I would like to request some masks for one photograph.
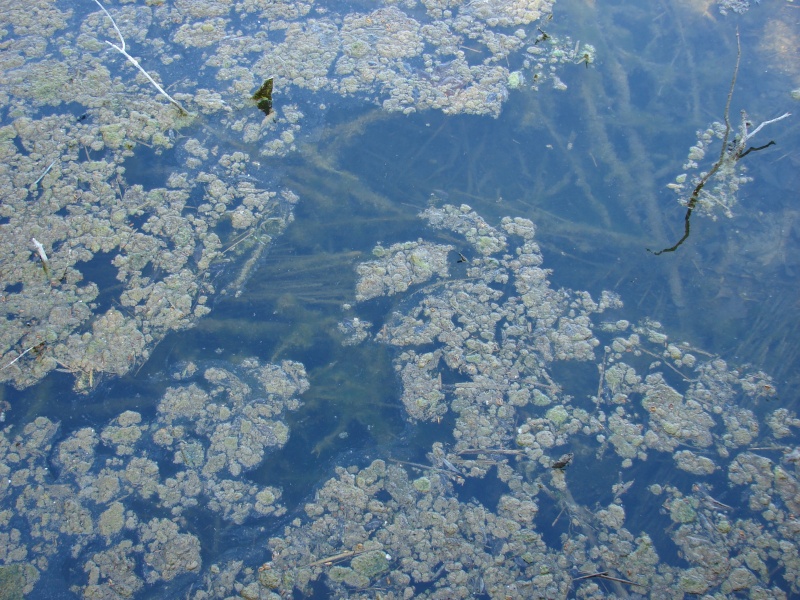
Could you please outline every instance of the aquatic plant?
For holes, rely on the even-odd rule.
[[[298,150],[297,135],[323,110],[318,102],[305,107],[286,100],[288,88],[326,91],[336,96],[370,99],[389,111],[412,112],[432,107],[446,112],[498,115],[507,96],[508,57],[520,55],[528,67],[551,65],[551,53],[571,42],[552,39],[529,52],[525,42],[536,34],[535,24],[550,14],[550,2],[508,1],[467,4],[456,12],[432,5],[420,13],[393,5],[335,15],[332,11],[308,18],[309,6],[252,3],[175,6],[161,3],[107,9],[100,0],[94,0],[101,11],[87,12],[90,2],[64,11],[44,1],[5,13],[15,35],[3,85],[3,102],[10,108],[0,134],[3,155],[2,280],[11,317],[0,343],[0,380],[24,389],[58,369],[72,373],[77,391],[89,392],[105,379],[125,374],[144,363],[167,332],[188,328],[209,311],[216,295],[239,293],[273,239],[282,233],[300,196],[274,180],[277,175],[259,161]],[[142,77],[128,81],[105,64],[98,50],[111,46],[135,66]],[[132,43],[149,61],[158,60],[182,94],[172,93],[129,52]],[[47,243],[46,279],[29,270],[28,242],[33,238]],[[35,50],[44,39],[64,50],[56,55]],[[253,105],[253,93],[274,106],[266,114]],[[360,44],[378,49],[380,65],[358,49]],[[109,21],[119,41],[99,42]],[[152,85],[177,111],[148,94]],[[92,280],[99,269],[114,286]],[[486,57],[467,57],[479,45]],[[567,64],[572,58],[559,55],[552,64]],[[175,67],[192,64],[192,77]],[[155,24],[161,24],[159,35],[147,35]],[[35,358],[29,349],[42,346]]]
[[[577,86],[587,99],[585,117],[605,154],[590,164],[574,158],[572,133],[546,124],[604,228],[613,215],[587,182],[591,167],[619,179],[621,193],[653,213],[649,176],[637,181],[608,141],[610,129],[596,111],[612,93],[588,94],[602,60],[623,71],[619,59],[561,34],[545,1],[478,0],[470,2],[387,3],[372,10],[285,2],[189,2],[122,5],[111,21],[124,51],[127,37],[160,62],[185,95],[174,94],[199,118],[189,119],[151,94],[152,77],[127,82],[98,59],[98,31],[106,17],[41,2],[10,4],[2,90],[7,108],[0,134],[2,300],[7,316],[0,338],[0,378],[22,389],[67,370],[79,391],[90,392],[102,381],[136,371],[166,334],[201,323],[268,340],[266,359],[246,356],[236,338],[237,362],[188,360],[164,365],[168,388],[148,398],[130,395],[128,411],[95,393],[75,405],[101,400],[111,415],[73,426],[38,414],[39,404],[0,433],[0,577],[11,593],[35,595],[64,568],[73,594],[92,599],[168,595],[199,599],[236,597],[277,599],[327,589],[338,598],[583,597],[707,594],[781,598],[798,592],[798,419],[766,374],[675,339],[653,320],[631,321],[617,293],[575,291],[554,286],[533,221],[515,216],[500,218],[435,199],[421,215],[429,230],[376,246],[371,256],[310,256],[285,262],[293,273],[264,283],[285,290],[252,298],[273,301],[298,325],[290,330],[237,313],[229,322],[203,320],[218,297],[239,297],[288,225],[298,204],[314,194],[335,212],[350,194],[392,218],[411,192],[404,176],[401,196],[385,198],[329,159],[387,112],[439,111],[497,116],[511,92],[525,95],[546,81],[565,91],[559,68],[569,66],[586,78]],[[265,479],[261,471],[289,441],[302,437],[324,457],[352,422],[369,429],[377,419],[378,448],[338,463],[294,510],[286,501],[288,480]],[[287,180],[274,179],[271,158],[297,151],[329,100],[352,96],[385,109],[347,120],[321,135],[331,154],[307,152],[314,169],[294,168]],[[339,331],[353,364],[310,369],[282,355],[313,346],[312,326]],[[357,401],[325,435],[289,417],[306,401],[311,411],[339,389]],[[423,450],[385,443],[386,408],[400,409],[427,439]],[[358,370],[376,354],[372,343],[391,349],[397,382],[362,377]],[[349,276],[358,279],[347,296],[318,273],[357,261]],[[341,314],[310,320],[305,307],[343,304]],[[639,135],[623,136],[631,154],[646,160]],[[272,104],[270,112],[252,105],[259,84]],[[400,385],[397,407],[382,389]],[[163,36],[148,35],[153,21],[163,24]],[[315,287],[292,278],[305,269]],[[176,76],[184,59],[196,72]],[[326,93],[306,102],[301,90]],[[758,130],[745,123],[744,141]]]
[[[286,593],[323,577],[335,595],[361,597],[378,590],[393,597],[468,597],[485,592],[489,597],[599,597],[601,593],[662,595],[740,591],[784,597],[800,572],[800,560],[790,540],[796,527],[797,463],[783,439],[796,433],[800,418],[770,404],[777,392],[764,372],[730,368],[722,359],[670,339],[657,322],[635,325],[621,318],[599,320],[600,313],[621,311],[620,298],[605,292],[597,302],[587,293],[551,288],[530,220],[506,218],[495,228],[468,207],[446,205],[427,209],[422,215],[433,228],[465,236],[462,252],[470,261],[461,273],[419,283],[409,303],[377,328],[376,339],[400,349],[395,360],[409,419],[435,421],[454,412],[453,444],[434,443],[426,464],[380,459],[365,468],[341,468],[304,507],[308,518],[269,540],[273,558],[262,566],[284,582]],[[360,270],[359,288],[380,289],[391,295],[406,293],[383,284],[413,265],[405,244],[397,244]],[[556,379],[557,362],[592,361],[597,367],[593,395],[570,396],[575,383]],[[360,551],[391,555],[388,574],[380,571],[365,580],[340,576]],[[499,489],[495,507],[487,498],[462,499],[459,488],[483,479]],[[706,483],[718,471],[726,474],[730,490]],[[735,504],[743,488],[755,498],[747,508]],[[674,464],[674,469],[637,468],[645,463]],[[619,474],[600,483],[588,473]],[[679,549],[688,566],[668,559]],[[778,561],[781,571],[769,573],[767,560]],[[660,529],[667,528],[672,547],[664,541]]]

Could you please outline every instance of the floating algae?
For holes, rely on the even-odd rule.
[[[375,337],[400,349],[395,360],[409,419],[434,421],[450,410],[456,414],[453,446],[433,445],[427,464],[377,461],[365,468],[340,468],[305,507],[306,515],[269,541],[273,559],[262,565],[292,588],[308,591],[310,583],[322,577],[336,596],[363,597],[357,590],[378,588],[392,597],[470,597],[481,592],[493,597],[594,596],[607,585],[616,592],[671,596],[677,581],[684,592],[743,591],[785,598],[800,572],[800,562],[791,539],[796,528],[792,490],[797,489],[797,460],[772,469],[771,464],[790,450],[772,431],[756,426],[775,390],[764,373],[731,369],[724,361],[671,341],[652,320],[634,326],[622,319],[598,323],[597,314],[622,307],[619,298],[605,292],[597,302],[586,293],[551,288],[530,220],[505,218],[496,229],[467,207],[445,206],[422,213],[432,227],[464,235],[476,250],[490,244],[495,250],[472,260],[466,274],[426,284],[412,296],[420,299],[391,316]],[[598,361],[597,394],[584,399],[567,396],[550,374],[558,361]],[[571,475],[582,466],[593,469],[630,468],[608,492],[611,503],[591,509],[575,499],[584,490],[580,477]],[[496,507],[459,499],[459,485],[484,478],[495,469],[503,491]],[[391,556],[381,576],[346,577],[341,565],[363,551]],[[674,524],[670,542],[662,541],[658,524],[628,517],[652,493]],[[694,477],[635,469],[635,461],[668,460]],[[395,252],[380,252],[385,280],[408,267],[397,258],[401,243]],[[785,410],[765,412],[775,431],[795,435],[800,422],[793,414],[789,428],[780,427]],[[758,500],[746,514],[719,500],[739,497],[743,487]],[[714,490],[701,482],[716,470],[728,471],[731,490]],[[668,542],[680,549],[689,567],[660,558],[672,554]],[[417,400],[428,395],[440,406],[434,413],[421,410]],[[359,271],[362,280],[377,276],[374,261]],[[538,399],[545,390],[554,405],[543,414]],[[763,567],[770,558],[782,566],[776,575]],[[391,286],[381,286],[384,294],[404,293]],[[755,455],[754,446],[773,457]]]
[[[359,376],[357,369],[318,370],[320,391],[305,395],[310,377],[299,362],[242,358],[237,363],[183,363],[151,412],[132,397],[125,413],[69,431],[45,416],[3,430],[0,440],[0,575],[5,593],[35,595],[69,564],[71,593],[86,597],[274,598],[328,591],[336,597],[671,597],[685,593],[783,598],[799,592],[797,415],[776,403],[773,382],[761,372],[735,366],[672,338],[655,321],[628,322],[616,293],[591,294],[552,287],[531,221],[510,217],[497,222],[464,206],[443,206],[423,213],[432,230],[407,242],[392,238],[350,275],[360,278],[336,327],[347,344],[384,343],[392,350],[408,421],[425,423],[434,438],[427,456],[392,458],[400,449],[383,446],[366,462],[336,471],[296,513],[286,506],[280,481],[256,482],[252,474],[293,436],[315,432],[288,431],[286,413],[321,399]],[[291,98],[268,115],[253,110],[250,93],[273,72],[281,90],[310,90],[360,98],[400,113],[435,107],[445,113],[498,114],[511,90],[550,83],[562,90],[555,66],[570,63],[587,76],[598,66],[588,46],[556,39],[547,3],[481,0],[472,2],[391,3],[368,11],[337,13],[333,7],[312,4],[189,2],[107,6],[125,37],[164,80],[189,117],[167,104],[101,41],[111,35],[108,19],[90,3],[67,11],[43,2],[9,7],[4,61],[2,151],[3,302],[9,316],[2,334],[1,378],[22,388],[57,370],[72,372],[77,388],[88,391],[110,377],[135,371],[166,333],[191,326],[211,309],[216,294],[238,295],[269,246],[291,220],[299,196],[270,179],[267,158],[293,152],[320,98],[305,106]],[[368,382],[351,388],[369,428],[386,397]],[[159,183],[145,179],[132,158],[176,162]],[[300,330],[297,339],[270,341],[280,354],[305,347],[310,337]],[[120,289],[92,279],[92,268],[103,262]],[[584,365],[597,377],[586,383],[563,366]],[[318,303],[340,303],[339,291],[305,296]],[[197,81],[178,75],[183,60],[197,67]],[[295,288],[283,306],[297,306],[304,290]],[[371,309],[401,299],[385,318]],[[259,324],[250,335],[270,337],[272,329]],[[374,348],[366,344],[351,356],[368,357]]]
[[[237,525],[256,515],[280,515],[286,510],[280,503],[280,489],[255,485],[240,475],[259,466],[266,454],[286,444],[289,432],[281,417],[300,406],[297,396],[308,388],[303,367],[287,360],[280,365],[263,365],[251,358],[235,371],[210,365],[194,382],[187,381],[168,389],[159,403],[157,417],[145,426],[139,413],[127,410],[98,432],[90,427],[83,428],[58,441],[58,425],[42,416],[26,426],[20,435],[13,436],[9,427],[2,432],[3,503],[15,503],[15,514],[3,513],[4,561],[24,569],[13,574],[28,591],[51,560],[67,549],[81,559],[87,578],[73,589],[74,593],[94,597],[109,597],[125,589],[131,595],[147,585],[170,580],[184,573],[201,573],[200,539],[186,530],[186,514],[201,508]],[[145,519],[136,508],[143,503],[170,518]],[[56,467],[57,483],[49,476],[51,463]],[[104,540],[105,550],[97,550],[97,541]],[[143,578],[139,565],[146,565]],[[23,540],[19,531],[29,531]]]
[[[3,495],[16,509],[5,516],[3,539],[7,562],[34,567],[24,578],[29,588],[63,549],[80,559],[84,573],[72,591],[93,598],[130,594],[183,577],[192,578],[191,598],[307,593],[320,580],[338,597],[364,597],[378,590],[390,597],[469,597],[478,594],[517,598],[636,593],[667,596],[675,592],[741,593],[782,598],[797,591],[800,562],[795,543],[798,482],[797,415],[772,403],[777,391],[764,372],[730,367],[724,360],[670,338],[654,320],[633,324],[619,317],[621,298],[605,291],[596,299],[586,292],[552,288],[531,220],[506,217],[496,227],[466,206],[443,205],[423,211],[432,239],[380,249],[365,268],[357,269],[361,279],[391,280],[394,272],[410,274],[421,256],[415,249],[443,248],[435,239],[442,234],[472,257],[462,273],[426,270],[407,300],[371,330],[375,341],[397,348],[393,365],[401,376],[403,404],[411,421],[437,421],[452,413],[452,443],[433,443],[424,463],[380,458],[365,466],[339,467],[298,515],[262,540],[269,553],[207,565],[200,553],[200,537],[188,530],[188,516],[199,509],[217,515],[227,527],[285,513],[279,487],[254,485],[244,476],[288,440],[280,415],[297,408],[309,383],[299,363],[264,364],[249,358],[236,368],[222,364],[182,370],[178,383],[166,391],[150,424],[136,411],[125,411],[97,431],[87,426],[58,440],[58,424],[40,416],[17,435],[5,429],[2,440]],[[571,396],[555,365],[575,362],[596,364],[598,371],[589,395]],[[586,489],[585,469],[620,473],[602,492]],[[460,490],[490,479],[499,492],[494,499],[461,497]],[[166,516],[144,518],[135,507],[144,502],[165,511]],[[369,288],[395,297],[407,295],[402,285],[380,285]],[[649,519],[636,516],[643,502],[662,512]],[[675,465],[668,471],[642,467],[650,461]],[[363,296],[348,314],[372,301]],[[680,550],[684,563],[670,560]],[[723,472],[726,484],[711,476]]]
[[[9,316],[0,343],[0,380],[25,389],[56,369],[72,373],[77,391],[91,391],[106,377],[123,375],[146,361],[165,334],[190,327],[209,311],[216,294],[239,293],[266,248],[291,220],[297,194],[279,186],[260,160],[293,152],[310,113],[324,115],[325,105],[271,104],[274,85],[372,100],[388,111],[413,112],[431,107],[446,112],[498,115],[507,96],[508,58],[514,54],[530,68],[569,63],[568,39],[531,49],[537,22],[551,14],[550,1],[505,0],[450,7],[433,3],[422,11],[393,5],[339,15],[327,7],[310,16],[311,6],[280,3],[267,7],[258,2],[127,6],[86,2],[64,11],[44,1],[7,9],[5,16],[13,32],[4,67],[2,102],[9,110],[0,130],[2,205],[0,212],[3,297]],[[158,184],[132,168],[143,157],[174,166]],[[110,277],[119,281],[119,290],[107,290],[87,266],[95,258],[112,263]],[[214,280],[220,265],[236,262],[240,264],[224,286]],[[45,39],[60,49],[56,60],[41,47]],[[193,65],[192,79],[178,69],[182,63]],[[158,23],[165,35],[148,35]],[[248,111],[254,99],[262,111]],[[148,174],[161,170],[149,163]]]

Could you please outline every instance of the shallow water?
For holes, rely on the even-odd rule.
[[[120,370],[66,360],[53,339],[15,360],[34,338],[6,336],[3,371],[35,370],[52,356],[52,370],[2,387],[4,421],[0,576],[29,597],[292,597],[499,597],[557,593],[562,597],[673,597],[704,592],[796,594],[800,557],[779,542],[796,538],[798,446],[798,255],[800,216],[796,209],[800,139],[796,116],[765,127],[751,145],[775,144],[740,158],[752,180],[741,184],[731,218],[692,214],[691,235],[675,252],[653,254],[681,239],[686,210],[667,186],[680,172],[697,132],[722,119],[741,40],[741,59],[729,112],[735,129],[745,108],[754,125],[796,109],[790,91],[800,86],[791,43],[800,35],[800,12],[790,3],[763,3],[738,16],[684,1],[652,4],[559,2],[538,31],[596,47],[596,57],[557,65],[564,91],[536,81],[518,52],[500,62],[511,72],[523,71],[526,84],[509,90],[499,116],[387,111],[371,102],[383,89],[348,97],[276,73],[275,110],[291,105],[306,115],[298,127],[285,113],[255,141],[239,134],[259,122],[246,107],[207,115],[172,131],[175,147],[133,147],[109,187],[188,190],[173,218],[209,214],[218,181],[241,193],[209,226],[223,242],[206,269],[199,265],[213,240],[199,235],[186,263],[202,287],[188,302],[211,311],[163,325],[141,318],[147,341]],[[426,270],[433,255],[391,246],[422,239],[446,246],[447,275],[428,274],[387,294],[357,303],[358,265],[397,255],[406,277]],[[485,239],[500,239],[502,217],[532,220],[538,249],[523,248],[526,233],[512,233],[494,268],[469,233],[420,214],[464,204],[486,221]],[[136,287],[108,265],[129,252],[126,240],[75,264],[99,292],[85,302],[97,314],[138,312],[119,292]],[[176,88],[199,67],[197,89],[215,83],[198,61],[214,53],[218,40],[183,62],[149,61]],[[181,253],[181,242],[168,221],[147,220],[175,198],[130,213],[131,231],[170,231],[157,253]],[[549,322],[546,302],[522,300],[525,274],[512,257],[537,262],[540,250],[550,283],[530,286],[562,311]],[[437,313],[468,299],[472,306],[447,322],[464,335],[463,349],[443,336],[425,339]],[[9,258],[3,299],[14,302],[42,266],[33,256],[19,280]],[[216,166],[184,140],[195,137],[213,157],[240,152],[242,169]],[[245,186],[292,194],[259,213]],[[424,379],[442,396],[415,416],[408,413]],[[7,81],[3,126],[20,117],[20,93]],[[513,400],[514,378],[549,395],[547,402]],[[622,300],[599,309],[561,289],[587,291],[596,303],[610,290]],[[165,279],[172,263],[151,261],[141,273],[151,284]],[[130,338],[120,335],[103,351],[86,341],[83,355],[108,357]],[[325,45],[330,34],[319,6],[308,28]],[[631,364],[641,379],[611,379],[614,365]],[[106,132],[106,149],[79,151],[89,162],[114,155]],[[503,312],[496,327],[469,322],[485,311]],[[480,281],[498,295],[493,307],[468,285]],[[582,355],[583,315],[598,345]],[[237,16],[246,34],[258,39],[254,13]],[[231,213],[253,209],[255,226],[237,225]],[[282,55],[277,45],[259,55],[277,70]],[[130,23],[121,30],[141,49],[149,45]],[[721,149],[717,139],[698,170],[710,169]],[[282,134],[286,147],[264,156],[264,146]],[[26,308],[6,318],[47,322]],[[567,451],[575,457],[564,471],[549,467]],[[47,151],[31,146],[26,154],[47,166]],[[180,307],[181,298],[166,294],[158,310]],[[468,386],[481,380],[489,396],[469,396]],[[614,346],[638,326],[641,342]],[[48,240],[48,220],[26,235]],[[80,28],[90,13],[78,8],[69,22]],[[61,183],[44,180],[40,203]],[[179,5],[184,14],[207,17],[189,2]],[[675,398],[650,378],[661,371]],[[113,73],[134,77],[114,56]],[[94,330],[88,320],[73,330],[78,337]],[[65,112],[42,105],[33,117]],[[425,72],[411,54],[408,74]],[[109,119],[98,104],[87,119]],[[56,270],[66,242],[49,259]],[[269,42],[279,44],[285,34],[277,26]],[[124,93],[155,94],[146,84]],[[402,379],[417,366],[423,380]],[[59,512],[81,516],[56,524]],[[350,342],[365,322],[365,340]],[[184,171],[191,184],[169,179]],[[170,32],[163,21],[148,30]]]

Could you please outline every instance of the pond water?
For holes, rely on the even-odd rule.
[[[369,3],[176,0],[99,4],[38,1],[3,8],[0,90],[0,285],[6,318],[0,332],[0,598],[680,598],[688,596],[787,598],[800,595],[799,288],[800,127],[798,123],[800,10],[793,2],[630,1],[440,0]]]

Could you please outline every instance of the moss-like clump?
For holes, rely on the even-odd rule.
[[[265,570],[260,570],[258,575],[259,583],[264,587],[270,589],[274,589],[278,588],[281,584],[281,578],[279,574],[275,571],[268,569],[263,569]]]
[[[507,85],[509,89],[517,89],[524,84],[525,79],[522,73],[518,71],[510,72],[507,79]]]
[[[336,583],[343,583],[352,587],[359,588],[363,588],[369,585],[369,578],[357,572],[350,568],[338,566],[333,566],[328,573],[329,578]]]
[[[389,566],[385,553],[378,551],[371,551],[354,557],[351,561],[351,566],[355,572],[362,576],[366,577],[370,579],[388,570]]]
[[[568,412],[566,410],[563,406],[559,405],[548,410],[545,415],[547,419],[557,426],[562,425],[566,421],[569,416]]]
[[[680,577],[679,584],[680,591],[690,594],[703,594],[708,590],[709,585],[702,570],[693,568],[689,570]]]
[[[102,535],[109,537],[119,532],[122,528],[124,524],[124,505],[120,502],[114,502],[106,511],[101,514],[99,521],[99,530]]]
[[[416,490],[422,493],[426,493],[430,492],[431,488],[431,484],[430,480],[426,477],[421,477],[413,481],[413,485]]]
[[[29,571],[33,571],[35,569],[29,565],[13,564],[9,565],[0,566],[0,600],[22,600],[24,596],[23,590],[29,575]]]
[[[331,580],[335,582],[344,582],[347,577],[352,573],[352,569],[345,567],[338,566],[334,566],[329,570],[328,575]]]
[[[677,499],[671,504],[670,513],[671,518],[674,522],[683,523],[689,523],[694,521],[697,516],[695,511],[687,500]]]

